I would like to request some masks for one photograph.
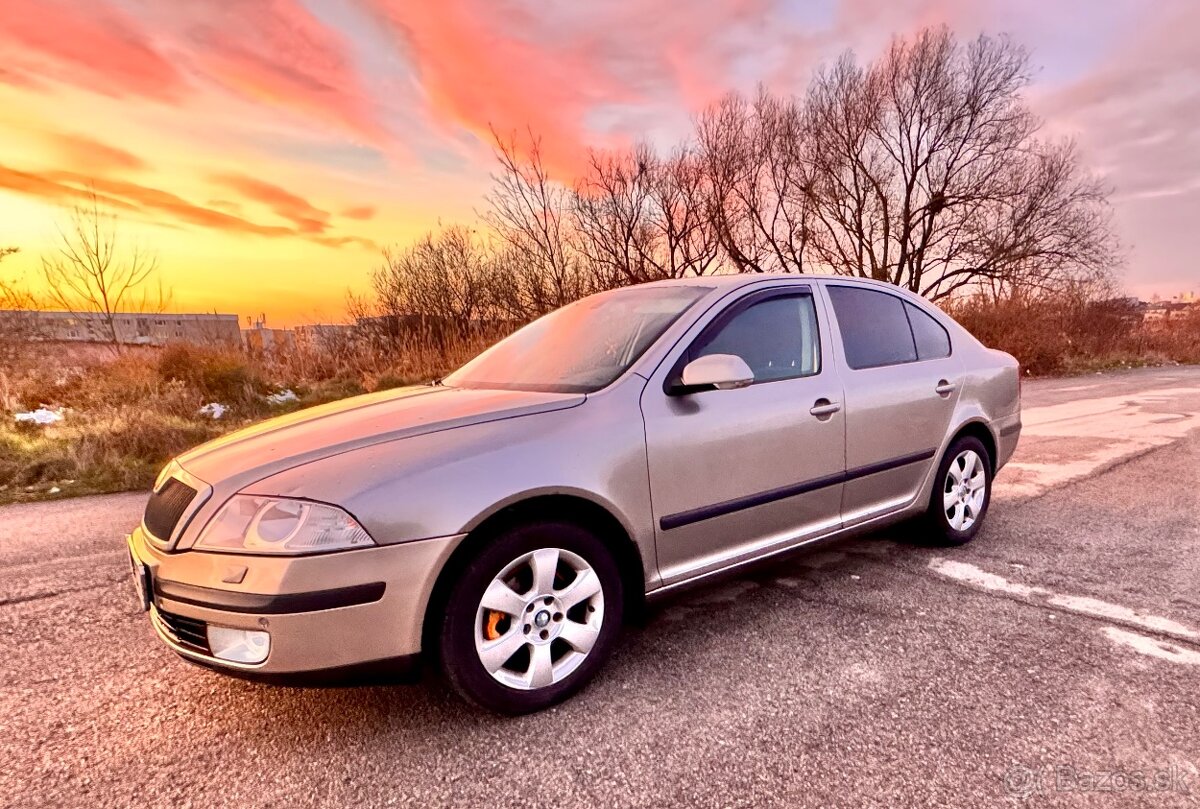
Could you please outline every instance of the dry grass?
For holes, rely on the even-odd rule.
[[[158,350],[128,351],[117,357],[110,352],[49,352],[41,344],[0,373],[0,404],[6,412],[0,424],[0,503],[150,487],[159,469],[174,455],[226,432],[270,416],[371,391],[422,383],[444,375],[486,346],[487,338],[429,340],[405,340],[385,349],[350,343],[251,357],[237,350],[181,344]],[[62,422],[45,426],[15,423],[11,412],[38,408],[42,405],[65,409]],[[294,390],[299,401],[282,405],[268,404],[266,394],[286,389]],[[201,406],[214,401],[228,408],[220,421],[198,414]]]

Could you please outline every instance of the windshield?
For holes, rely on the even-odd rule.
[[[599,390],[619,377],[679,316],[708,291],[707,287],[695,286],[629,287],[588,297],[546,315],[498,343],[446,378],[444,383],[450,387],[526,390],[548,392],[579,393]]]

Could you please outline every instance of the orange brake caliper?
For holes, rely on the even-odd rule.
[[[499,638],[500,634],[498,630],[499,621],[504,617],[504,613],[493,610],[489,610],[486,624],[484,630],[484,636],[486,640],[494,640]]]

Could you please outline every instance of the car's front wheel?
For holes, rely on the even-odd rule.
[[[963,436],[954,441],[945,453],[938,470],[927,514],[927,521],[937,543],[948,545],[962,545],[972,540],[980,529],[990,502],[992,471],[990,455],[982,442],[973,436]]]
[[[623,595],[621,578],[614,559],[602,540],[580,526],[559,522],[539,522],[510,528],[492,539],[463,567],[450,591],[439,637],[441,663],[448,680],[460,695],[486,708],[508,714],[529,713],[556,703],[575,693],[595,674],[608,655],[621,626]]]

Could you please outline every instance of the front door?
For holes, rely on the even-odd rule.
[[[659,573],[666,585],[838,528],[844,467],[845,418],[840,380],[827,348],[832,342],[809,285],[775,286],[740,296],[712,318],[676,360],[665,364],[646,387],[641,402],[646,432],[651,495],[656,526]],[[741,389],[680,392],[676,386],[685,363],[710,354],[733,354],[743,359],[754,374],[754,383]]]

